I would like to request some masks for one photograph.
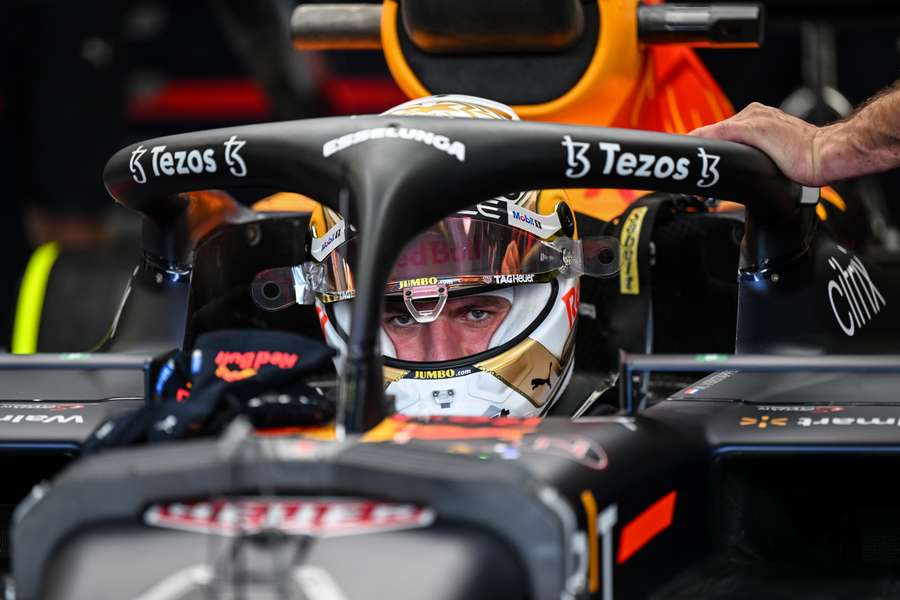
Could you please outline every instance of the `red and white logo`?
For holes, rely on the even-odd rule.
[[[389,503],[363,499],[308,499],[288,498],[280,499],[234,498],[234,499],[152,505],[144,514],[145,523],[152,526],[202,533],[231,536],[252,534],[267,530],[277,530],[286,534],[328,537],[427,527],[434,521],[434,512],[428,508],[409,504]]]
[[[578,314],[579,302],[579,285],[577,284],[562,295],[561,300],[564,304],[567,312],[568,323],[571,330]]]

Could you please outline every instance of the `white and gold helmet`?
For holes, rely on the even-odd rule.
[[[411,240],[394,265],[385,291],[386,303],[381,336],[386,394],[393,396],[397,412],[411,416],[528,416],[544,414],[565,390],[574,364],[574,341],[579,299],[579,275],[584,271],[574,215],[563,190],[528,191],[479,202],[448,217]],[[350,264],[354,261],[354,231],[337,213],[321,205],[312,213],[308,261],[300,274],[307,293],[312,292],[325,339],[339,351],[337,366],[340,373],[346,350],[355,286]],[[496,102],[468,96],[444,95],[409,101],[384,114],[463,118],[518,119],[512,109]],[[608,244],[605,268],[612,274],[618,267],[615,244]]]

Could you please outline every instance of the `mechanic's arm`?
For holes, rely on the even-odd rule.
[[[787,176],[803,185],[818,186],[853,177],[880,172],[900,167],[900,80],[865,103],[847,119],[820,128],[773,108],[755,102],[727,120],[694,130],[691,135],[729,140],[752,145],[766,152]]]

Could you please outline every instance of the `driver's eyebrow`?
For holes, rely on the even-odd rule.
[[[488,295],[474,295],[467,297],[462,297],[455,299],[459,305],[466,306],[485,306],[498,307],[509,303],[508,301],[501,297]]]
[[[405,314],[409,314],[409,312],[401,299],[397,298],[387,298],[385,304],[385,313],[393,313],[395,314],[400,313]]]

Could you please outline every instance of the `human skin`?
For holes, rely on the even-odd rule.
[[[729,119],[694,130],[690,135],[739,142],[754,146],[767,153],[786,176],[804,185],[818,187],[849,178],[881,172],[900,167],[900,81],[866,102],[848,118],[824,127],[817,127],[774,108],[754,102]]]
[[[395,347],[397,359],[420,362],[439,362],[473,355],[486,350],[492,336],[509,312],[511,305],[505,298],[491,295],[474,295],[449,299],[438,318],[430,323],[417,323],[409,314],[401,300],[388,299],[382,323],[385,332]]]

